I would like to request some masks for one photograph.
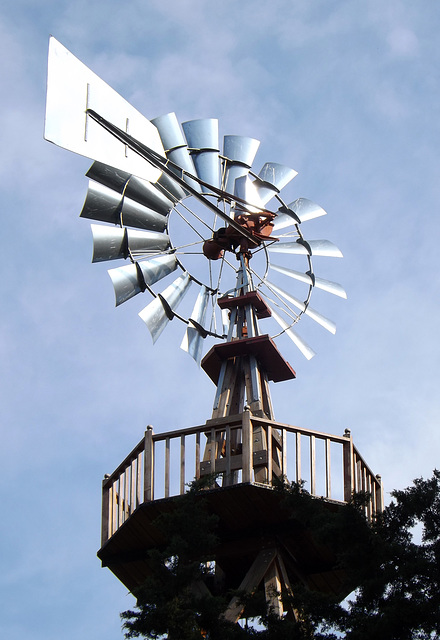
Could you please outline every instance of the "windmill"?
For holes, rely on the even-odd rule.
[[[141,441],[111,475],[104,479],[101,559],[131,591],[140,585],[150,570],[144,553],[160,543],[153,528],[156,515],[171,508],[176,495],[184,493],[188,471],[194,478],[214,473],[217,479],[209,493],[210,508],[220,516],[224,537],[215,554],[216,571],[222,573],[224,587],[253,592],[262,583],[273,606],[282,615],[282,602],[274,593],[292,585],[299,575],[308,586],[345,596],[343,584],[330,553],[317,547],[311,536],[301,539],[288,530],[272,482],[282,476],[299,481],[308,473],[311,493],[319,496],[317,484],[321,481],[328,508],[337,509],[357,490],[370,492],[369,517],[382,508],[381,478],[373,474],[354,446],[349,432],[337,437],[275,422],[269,383],[295,378],[295,372],[278,350],[276,339],[284,334],[308,360],[316,354],[295,328],[304,317],[334,334],[335,324],[310,305],[316,289],[346,299],[344,288],[315,274],[314,259],[343,257],[337,246],[327,240],[305,238],[306,223],[327,213],[305,197],[286,203],[281,192],[297,173],[291,168],[269,161],[258,170],[253,169],[260,141],[246,136],[226,135],[219,144],[219,121],[209,118],[179,122],[174,112],[148,120],[54,39],[50,39],[45,137],[49,141],[94,160],[87,174],[90,181],[81,217],[92,220],[93,261],[118,264],[109,270],[117,306],[139,295],[148,300],[139,313],[155,343],[172,319],[182,323],[182,347],[203,369],[216,386],[212,415],[203,425],[156,435],[149,427]],[[233,599],[224,615],[235,622],[243,615],[243,606]],[[342,493],[338,501],[332,494],[335,455]],[[179,447],[178,461],[171,451],[176,441]]]

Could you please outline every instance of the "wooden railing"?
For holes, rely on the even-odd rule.
[[[275,422],[252,416],[248,410],[239,415],[208,421],[204,425],[154,435],[151,425],[147,429],[144,437],[112,474],[104,478],[102,512],[102,546],[142,503],[185,493],[188,482],[207,474],[216,474],[216,484],[220,486],[251,482],[271,484],[274,476],[283,476],[289,481],[304,481],[306,489],[313,495],[339,502],[348,502],[355,491],[370,495],[364,512],[370,519],[383,508],[383,492],[380,476],[374,475],[353,444],[350,432],[346,430],[344,436],[337,436]]]

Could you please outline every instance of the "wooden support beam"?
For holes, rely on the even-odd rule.
[[[264,580],[264,585],[266,601],[272,613],[280,618],[283,616],[283,604],[280,597],[282,588],[279,569],[276,562],[272,562],[265,573]]]
[[[273,548],[261,550],[258,554],[239,587],[239,591],[248,594],[254,593],[263,579],[267,571],[277,555],[277,550]],[[229,621],[236,623],[239,619],[244,611],[245,605],[241,602],[240,597],[234,596],[231,600],[224,614],[224,618]]]

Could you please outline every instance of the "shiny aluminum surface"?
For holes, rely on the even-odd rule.
[[[293,330],[287,322],[271,307],[271,314],[274,319],[279,325],[286,334],[293,342],[304,356],[309,360],[316,355],[316,352],[299,336],[297,332]]]
[[[284,165],[278,163],[268,162],[263,167],[259,173],[256,182],[257,189],[264,204],[265,204],[277,193],[283,188],[297,175],[296,171]]]
[[[309,200],[304,198],[299,198],[285,207],[280,208],[274,226],[274,231],[278,231],[284,228],[316,218],[325,215],[327,213],[323,208]]]
[[[192,156],[190,156],[188,149],[185,145],[184,147],[179,147],[166,153],[169,160],[180,167],[186,172],[191,175],[197,175]],[[184,181],[191,187],[200,193],[201,189],[199,183],[193,180],[187,175],[184,174],[183,177]]]
[[[248,203],[258,208],[254,209],[251,207],[246,208],[252,212],[256,212],[264,206],[262,201],[260,197],[260,194],[253,181],[247,176],[244,176],[236,179],[234,189],[234,195],[244,200]]]
[[[51,37],[49,47],[45,129],[44,135],[46,140],[71,151],[154,182],[159,178],[160,172],[106,131],[86,114],[86,109],[92,109],[115,125],[128,132],[141,142],[161,155],[165,155],[158,131],[154,125],[64,47],[55,38]]]
[[[176,148],[186,146],[186,141],[178,121],[175,113],[172,112],[152,119],[151,123],[155,125],[159,132],[165,152],[167,152]]]
[[[188,147],[191,150],[208,150],[219,151],[218,119],[207,118],[205,119],[200,119],[183,122],[182,127],[184,132]]]
[[[118,224],[120,223],[127,226],[161,232],[164,231],[166,224],[166,217],[126,197],[122,197],[116,192],[98,183],[90,182],[85,203],[80,214],[81,217],[109,223]]]
[[[201,151],[192,155],[197,175],[202,181],[219,189],[220,187],[220,172],[218,151]],[[203,193],[211,193],[211,189],[209,187],[202,185],[201,189]]]
[[[288,205],[287,204],[288,208],[292,210],[299,218],[301,222],[305,222],[322,216],[327,215],[327,212],[321,207],[308,199],[304,198],[299,198]]]
[[[153,258],[149,260],[139,262],[108,270],[115,292],[116,306],[120,306],[119,305],[145,290],[145,285],[152,285],[171,273],[177,268],[177,261],[174,255],[166,255]]]
[[[172,200],[164,196],[156,184],[152,184],[142,179],[113,168],[96,161],[90,168],[86,175],[94,181],[120,194],[123,194],[129,198],[163,215],[168,215],[174,204]]]
[[[261,141],[249,137],[236,135],[225,135],[223,143],[223,155],[226,159],[225,163],[222,188],[229,193],[234,193],[234,188],[235,180],[239,177],[247,175],[254,160]]]
[[[245,165],[249,168],[251,167],[253,163],[260,144],[259,140],[250,137],[235,135],[224,135],[223,152],[223,156],[232,162],[239,162]]]
[[[125,193],[126,197],[152,210],[165,216],[169,214],[174,204],[169,198],[165,197],[161,191],[157,187],[157,183],[153,185],[132,175],[126,186]]]
[[[337,283],[320,278],[315,275],[313,279],[306,273],[299,272],[271,263],[271,269],[295,279],[318,288],[345,299],[347,298],[347,294],[341,285]]]
[[[108,187],[121,194],[130,178],[132,175],[119,169],[114,168],[101,162],[95,161],[85,175],[92,180]]]
[[[199,366],[201,362],[203,349],[203,335],[197,327],[197,325],[204,327],[205,318],[209,302],[209,294],[208,289],[204,286],[202,286],[197,297],[193,310],[189,319],[189,323],[180,346],[185,351],[192,357]],[[192,323],[193,319],[196,324]]]
[[[127,229],[92,224],[93,244],[93,255],[92,262],[99,262],[103,261],[127,258],[129,254],[138,255],[148,254],[150,252],[164,251],[170,247],[169,237],[165,234],[152,231],[148,231]]]
[[[122,205],[122,195],[103,185],[90,180],[86,197],[80,217],[116,224],[119,224],[120,218],[120,209]]]
[[[163,298],[168,306],[170,312],[174,311],[178,306],[181,301],[186,294],[191,284],[190,276],[186,271],[170,285],[158,296],[138,314],[147,326],[152,336],[154,344],[167,325],[170,320],[161,298]]]
[[[315,240],[305,241],[300,239],[292,242],[279,242],[271,245],[268,249],[270,252],[279,253],[288,253],[298,255],[327,256],[328,257],[343,257],[341,251],[331,242],[327,240]]]
[[[334,334],[336,333],[336,327],[335,323],[318,312],[308,306],[297,298],[281,289],[267,280],[266,283],[271,290],[276,293],[287,301],[310,317],[316,322],[325,328],[325,329]]]

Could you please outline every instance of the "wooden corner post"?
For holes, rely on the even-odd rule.
[[[153,430],[152,426],[149,424],[145,433],[144,456],[144,502],[152,501],[154,497],[154,453]]]

